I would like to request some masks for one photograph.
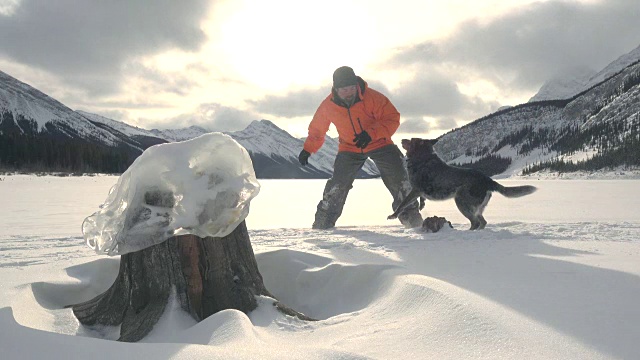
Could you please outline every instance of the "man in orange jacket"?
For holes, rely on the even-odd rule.
[[[326,183],[322,200],[318,203],[313,229],[325,229],[332,228],[342,212],[343,207],[356,175],[368,158],[372,159],[381,173],[382,180],[394,199],[392,206],[394,210],[411,190],[403,160],[404,156],[390,138],[399,126],[400,114],[386,96],[375,90],[368,87],[367,83],[360,77],[356,76],[352,68],[344,66],[334,70],[332,93],[321,103],[309,125],[308,137],[299,156],[300,165],[307,166],[310,155],[318,151],[324,143],[324,138],[332,122],[339,133],[339,152],[335,159],[333,176]],[[414,205],[409,206],[399,216],[400,222],[408,228],[421,226],[422,220],[416,200]]]

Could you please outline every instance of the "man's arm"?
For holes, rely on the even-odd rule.
[[[389,140],[396,131],[400,124],[400,114],[398,111],[388,98],[382,94],[372,89],[368,89],[372,92],[373,115],[376,120],[373,124],[370,129],[367,130],[373,139],[388,138]]]
[[[331,122],[328,117],[324,108],[325,102],[323,102],[317,110],[312,119],[309,125],[308,132],[308,136],[304,144],[304,149],[310,153],[316,153],[322,146],[324,142],[326,133],[328,132]]]

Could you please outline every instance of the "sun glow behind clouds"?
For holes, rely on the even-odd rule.
[[[507,3],[503,0],[489,0],[471,3],[460,0],[427,0],[419,2],[412,0],[396,0],[391,7],[387,1],[363,0],[327,0],[320,2],[309,2],[285,0],[258,1],[254,0],[229,0],[216,3],[205,29],[211,41],[206,52],[209,59],[215,59],[215,64],[228,70],[228,75],[267,91],[284,91],[296,87],[330,85],[332,70],[343,65],[350,65],[359,73],[378,71],[377,67],[397,49],[429,38],[433,39],[445,37],[461,21],[483,14],[483,18],[489,18],[514,7],[529,3],[534,0],[520,0]]]
[[[0,0],[0,15],[9,16],[11,16],[20,3],[20,0]]]
[[[329,83],[332,70],[339,66],[348,64],[354,67],[363,67],[374,54],[376,40],[363,32],[363,24],[371,23],[372,19],[363,11],[364,7],[356,2],[342,4],[338,7],[325,3],[312,3],[297,1],[274,0],[257,2],[247,1],[228,3],[222,13],[227,13],[226,18],[221,14],[213,15],[219,17],[220,25],[216,31],[220,41],[216,49],[224,54],[229,67],[242,78],[254,83],[259,87],[272,90],[281,90],[294,86]]]

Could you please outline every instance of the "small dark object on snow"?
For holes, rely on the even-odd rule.
[[[446,220],[446,218],[442,217],[432,216],[434,217],[429,217],[424,220],[422,226],[422,231],[434,233],[437,232],[443,228],[447,224],[449,228],[453,228],[450,221]]]

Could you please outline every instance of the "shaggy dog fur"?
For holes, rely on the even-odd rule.
[[[436,155],[433,147],[437,140],[431,140],[414,138],[410,140],[402,139],[402,145],[406,152],[408,173],[413,190],[403,201],[388,219],[395,219],[405,206],[409,204],[418,197],[420,197],[420,210],[424,207],[424,199],[435,200],[443,200],[454,198],[459,211],[471,222],[470,230],[483,229],[487,223],[482,214],[494,190],[505,196],[511,198],[519,197],[533,193],[537,188],[528,185],[524,186],[506,187],[501,185],[489,177],[476,170],[454,167],[447,164]]]

